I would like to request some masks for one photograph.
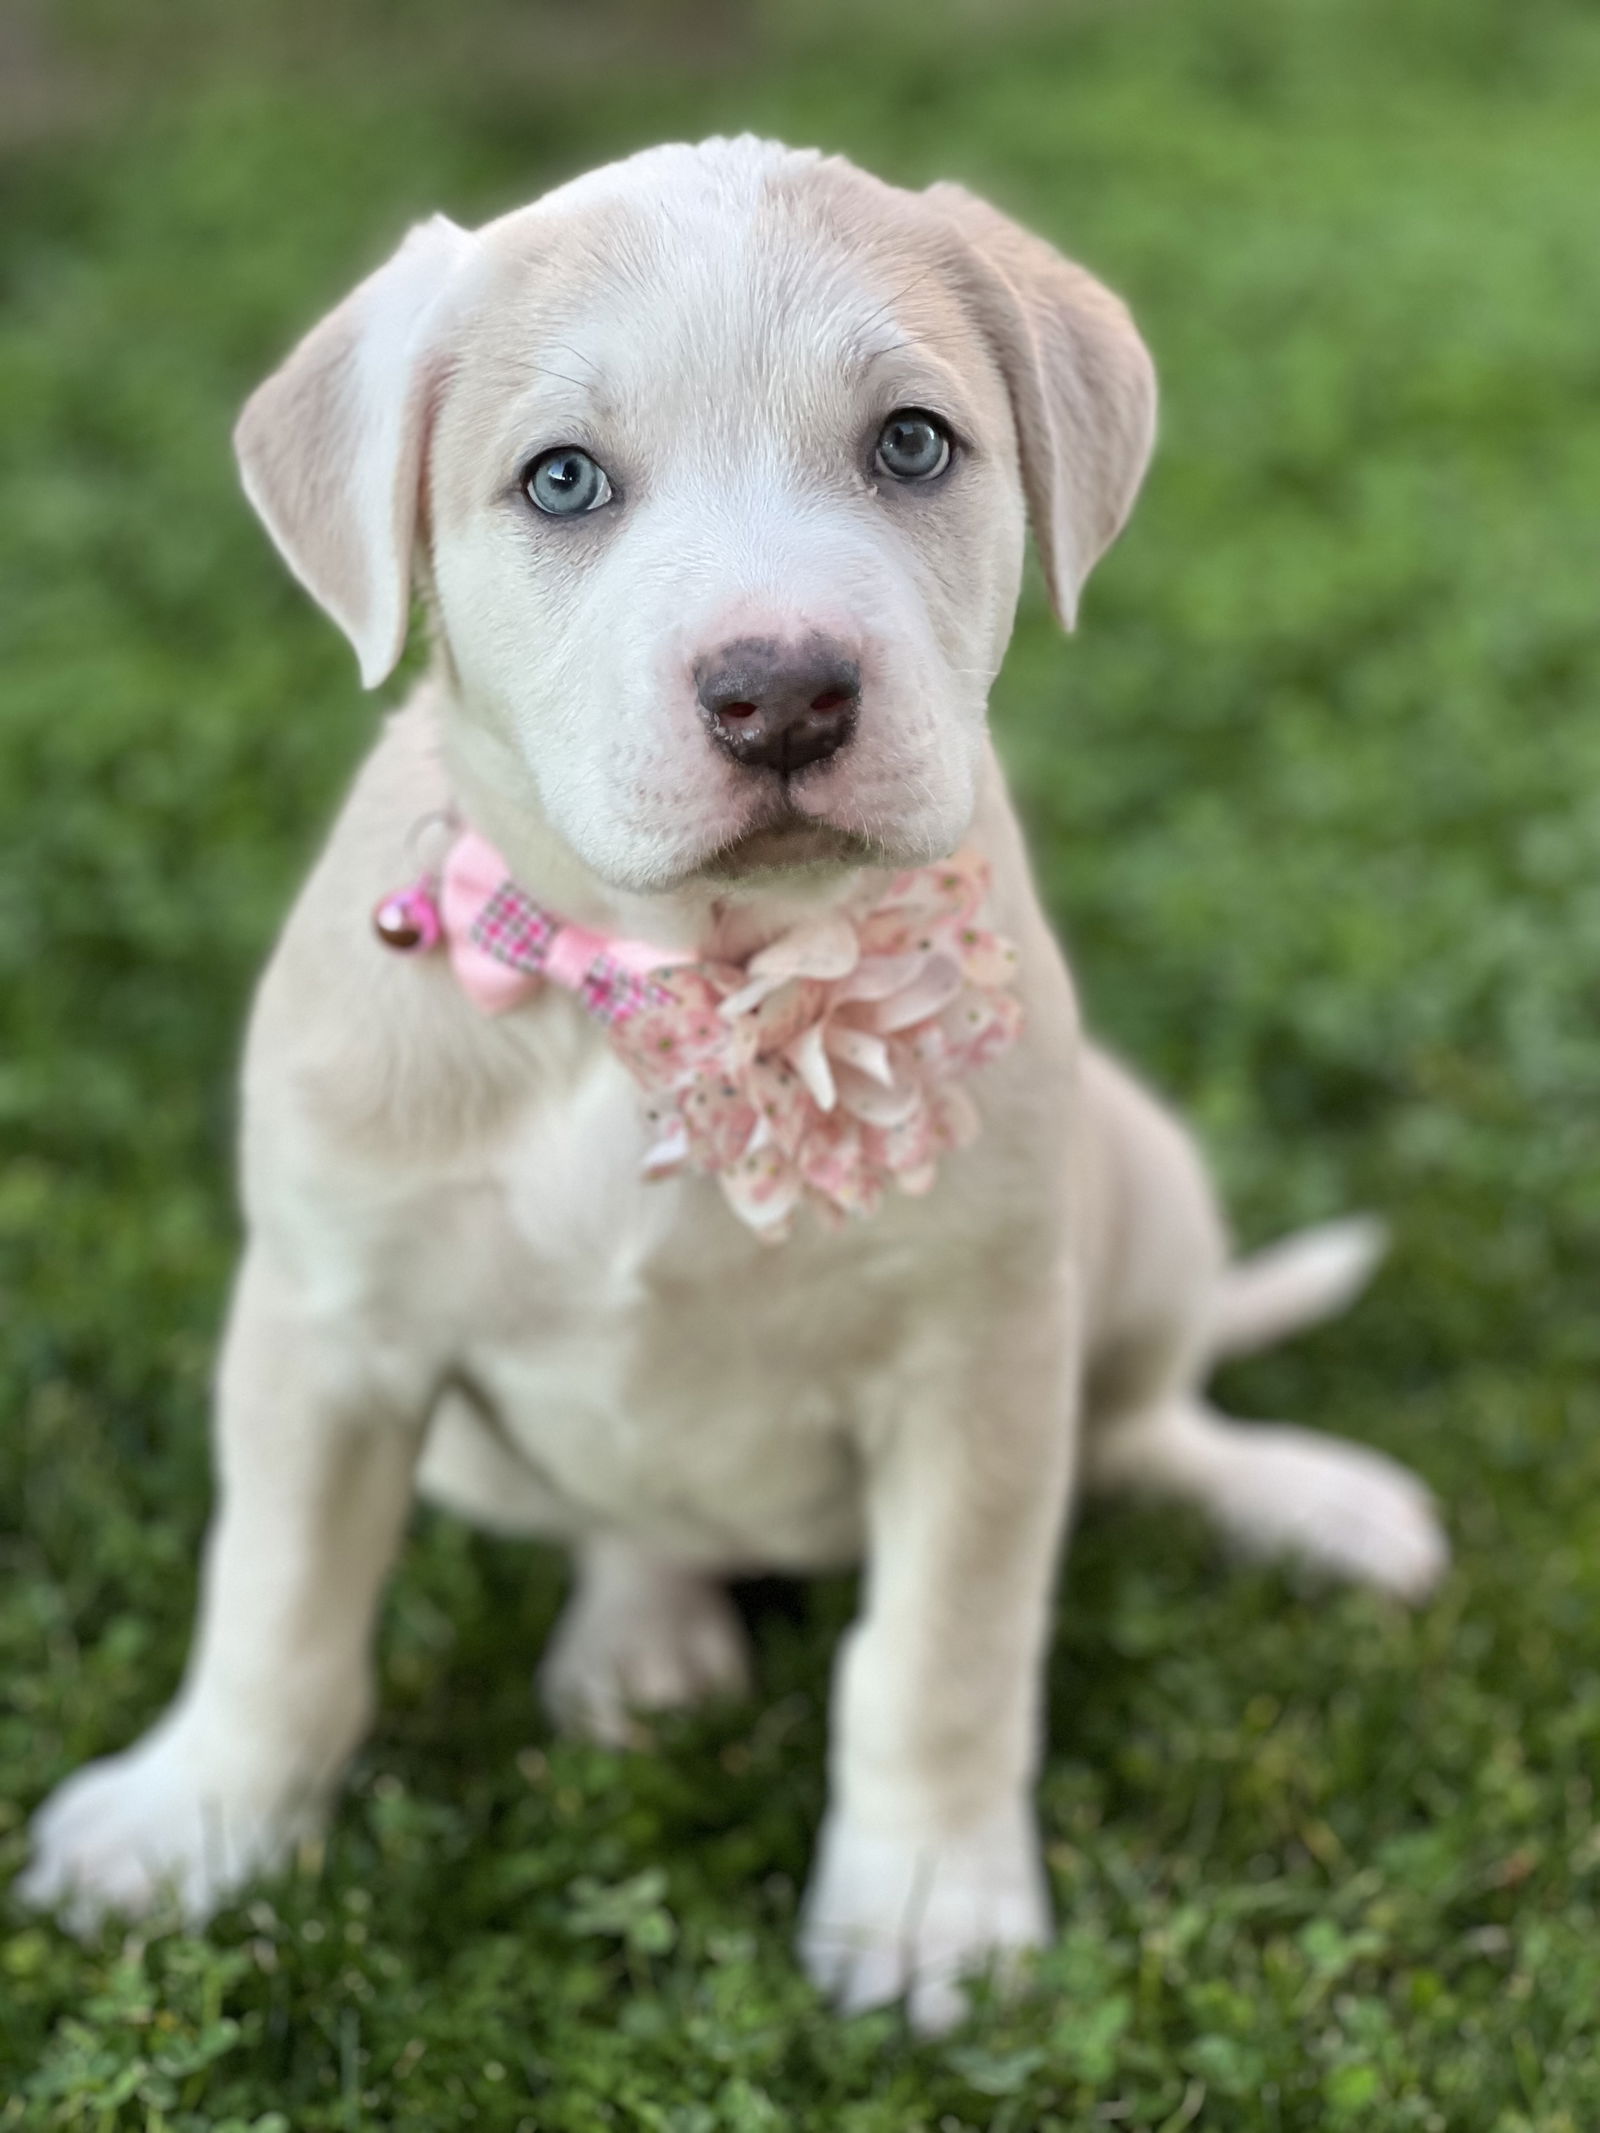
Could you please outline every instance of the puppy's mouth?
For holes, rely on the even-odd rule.
[[[759,874],[856,868],[881,861],[876,843],[860,833],[831,825],[787,808],[780,814],[763,820],[713,851],[694,871],[711,884],[742,881]]]

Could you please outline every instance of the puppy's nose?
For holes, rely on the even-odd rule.
[[[837,645],[819,637],[797,646],[753,638],[734,641],[698,663],[695,672],[699,700],[713,739],[742,765],[788,774],[834,754],[849,740],[856,723],[860,693],[858,664]]]

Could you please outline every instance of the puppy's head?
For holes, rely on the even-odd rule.
[[[971,820],[988,693],[1008,638],[1029,515],[1060,615],[1070,624],[1083,580],[1128,513],[1153,437],[1154,383],[1146,353],[1121,304],[1083,271],[958,187],[903,193],[843,163],[747,139],[654,150],[584,178],[472,235],[436,217],[311,334],[246,406],[236,439],[247,491],[294,571],[353,641],[369,686],[384,679],[404,648],[414,571],[430,589],[454,715],[496,736],[525,803],[607,884],[646,891],[791,867],[924,861],[952,850]]]

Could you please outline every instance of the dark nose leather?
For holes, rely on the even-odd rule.
[[[699,699],[712,739],[740,764],[786,775],[831,756],[849,741],[857,719],[860,693],[858,664],[832,642],[817,637],[798,645],[751,638],[730,643],[698,663],[695,673]]]

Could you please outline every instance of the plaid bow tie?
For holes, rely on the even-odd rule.
[[[446,944],[456,976],[475,1005],[490,1015],[507,1011],[531,995],[543,981],[569,989],[598,1021],[615,1028],[664,998],[651,973],[690,959],[685,955],[603,933],[557,917],[529,897],[510,876],[498,852],[470,830],[455,839],[437,886],[429,876],[380,904],[373,920],[379,935],[389,946],[409,950]]]

